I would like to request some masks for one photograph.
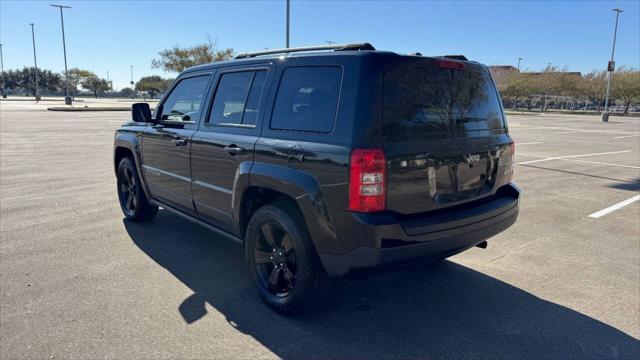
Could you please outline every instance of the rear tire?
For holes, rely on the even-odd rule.
[[[129,157],[124,157],[119,164],[117,174],[117,190],[120,206],[123,213],[128,220],[135,222],[144,222],[149,221],[155,217],[158,211],[158,206],[150,204],[145,194],[135,166],[133,162]]]
[[[318,304],[320,299],[324,298],[328,289],[328,279],[310,239],[303,219],[297,208],[286,202],[278,202],[263,207],[257,210],[249,222],[245,239],[245,255],[249,273],[257,289],[260,298],[273,309],[281,314],[285,314],[302,311]]]

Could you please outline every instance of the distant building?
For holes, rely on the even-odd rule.
[[[488,67],[491,73],[497,72],[495,73],[502,72],[519,72],[519,71],[516,67],[509,65],[493,65]]]
[[[576,76],[580,77],[582,76],[581,72],[570,72],[558,71],[554,71],[553,74],[561,75]],[[531,75],[536,76],[534,75],[549,74],[549,72],[548,72],[528,72],[523,74]]]
[[[494,79],[503,77],[506,75],[511,75],[515,73],[521,73],[516,67],[509,65],[492,65],[488,67],[491,74]],[[582,76],[581,72],[554,71],[553,74],[563,75],[578,76]],[[548,74],[548,72],[524,72],[521,74],[533,75]]]
[[[543,75],[550,75],[554,78],[558,79],[567,79],[575,77],[580,77],[582,76],[581,72],[568,72],[564,71],[542,72],[520,72],[516,67],[509,65],[493,65],[488,67],[492,77],[497,85],[499,92],[505,90],[509,78],[515,75],[520,75],[525,78],[530,77],[535,77]]]

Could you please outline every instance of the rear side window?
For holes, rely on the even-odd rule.
[[[204,97],[209,76],[198,76],[181,80],[173,89],[163,104],[161,119],[169,121],[183,121],[187,122],[199,120],[202,104]]]
[[[255,126],[259,107],[267,73],[266,69],[259,71],[250,71],[227,73],[222,75],[219,82],[208,121],[209,124],[218,125],[240,125]]]
[[[317,132],[327,133],[332,131],[334,126],[340,91],[342,79],[342,67],[292,67],[284,70],[279,86],[272,116],[271,123],[271,129]]]
[[[247,100],[244,112],[242,123],[246,125],[255,125],[256,123],[257,115],[261,100],[263,90],[265,83],[267,72],[265,71],[260,71],[255,73],[253,81]]]
[[[441,68],[434,66],[419,66],[401,65],[385,69],[383,109],[383,123],[385,140],[396,141],[417,140],[430,137],[463,137],[469,132],[479,130],[502,130],[505,126],[497,92],[488,74],[480,72]]]

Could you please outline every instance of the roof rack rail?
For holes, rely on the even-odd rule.
[[[355,44],[329,45],[310,46],[291,48],[278,49],[268,50],[256,52],[250,52],[238,54],[234,59],[240,59],[274,54],[299,52],[310,51],[331,50],[335,51],[362,50],[376,50],[370,43],[357,43]]]
[[[445,58],[459,60],[468,61],[468,59],[463,55],[443,55],[445,56],[440,56],[441,58]]]

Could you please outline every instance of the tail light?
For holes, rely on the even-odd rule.
[[[386,162],[385,155],[382,149],[356,149],[351,152],[350,161],[349,207],[350,211],[363,212],[372,212],[384,210],[386,206]]]
[[[514,140],[513,139],[510,145],[511,166],[510,171],[510,175],[509,182],[511,182],[513,180],[515,164],[515,148],[516,144]]]

